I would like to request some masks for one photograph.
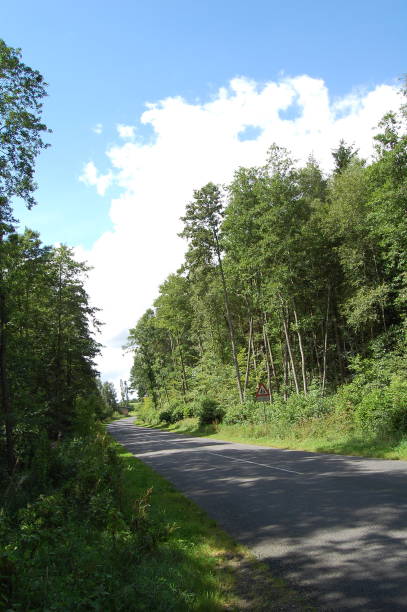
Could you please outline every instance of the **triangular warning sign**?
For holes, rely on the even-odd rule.
[[[269,396],[270,394],[269,390],[265,387],[265,385],[261,383],[258,387],[257,391],[256,392],[256,397],[260,397]]]

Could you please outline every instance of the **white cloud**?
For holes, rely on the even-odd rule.
[[[92,129],[93,132],[99,135],[100,134],[103,132],[103,125],[101,123],[97,123]]]
[[[111,171],[104,175],[98,173],[97,169],[92,161],[87,163],[84,167],[83,173],[79,178],[79,180],[87,185],[91,186],[95,186],[98,194],[104,196],[107,190],[111,185],[113,180],[113,176]]]
[[[117,130],[120,137],[121,138],[127,140],[133,140],[135,135],[135,130],[136,130],[135,126],[118,124],[117,126]]]
[[[395,88],[383,84],[368,92],[354,93],[333,102],[323,80],[303,75],[261,85],[244,78],[235,78],[210,101],[203,103],[190,103],[179,97],[166,98],[156,103],[148,104],[139,121],[154,130],[155,140],[127,142],[113,146],[106,152],[112,167],[106,175],[100,175],[92,161],[86,165],[81,181],[93,185],[102,196],[113,180],[122,195],[111,201],[110,215],[113,225],[112,231],[103,234],[88,252],[79,250],[94,268],[90,275],[88,289],[94,303],[103,308],[100,318],[106,322],[101,341],[107,346],[99,365],[104,377],[116,381],[129,375],[130,357],[123,358],[119,341],[152,303],[157,294],[158,285],[181,264],[185,246],[177,234],[181,228],[179,219],[194,190],[209,181],[224,183],[230,180],[236,167],[264,164],[267,148],[274,142],[291,150],[294,157],[303,162],[312,153],[327,171],[332,163],[331,150],[337,146],[341,138],[359,147],[361,156],[368,157],[372,152],[372,129],[387,110],[398,107],[399,99]],[[240,141],[238,135],[248,126],[259,128],[251,140]],[[135,133],[132,125],[118,127],[119,137],[129,138]]]

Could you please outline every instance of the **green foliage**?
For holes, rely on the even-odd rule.
[[[44,492],[10,515],[3,513],[1,517],[0,536],[3,555],[1,562],[3,571],[2,602],[9,608],[37,610],[49,609],[70,610],[97,608],[112,609],[139,608],[139,595],[136,578],[139,565],[146,555],[152,554],[160,542],[168,536],[166,524],[154,524],[149,515],[151,489],[132,504],[125,491],[123,466],[113,445],[103,434],[92,431],[87,436],[75,437],[60,444],[55,451],[49,468],[50,478]],[[133,578],[134,587],[129,588],[128,584]]]
[[[184,405],[180,402],[176,400],[173,400],[167,404],[164,410],[160,411],[159,416],[159,421],[164,422],[168,425],[173,424],[183,419],[185,415],[184,412]]]
[[[254,416],[257,412],[259,408],[259,404],[254,400],[246,400],[243,405],[235,404],[228,407],[222,421],[226,424],[239,424],[247,422],[254,422]]]
[[[225,413],[223,408],[219,404],[216,400],[206,397],[205,397],[200,400],[200,406],[198,415],[200,425],[204,425],[221,422]]]
[[[106,381],[103,384],[98,380],[99,392],[102,400],[101,413],[100,415],[102,419],[108,418],[112,416],[114,412],[116,412],[118,408],[117,394],[113,383]]]
[[[370,435],[399,435],[407,433],[407,380],[402,380],[400,377],[394,376],[391,381],[388,387],[382,388],[372,389],[364,394],[355,411],[355,422],[358,427]]]
[[[104,411],[97,386],[94,367],[94,359],[100,349],[93,337],[92,326],[97,326],[96,309],[90,307],[84,287],[84,280],[88,267],[74,260],[71,250],[63,246],[56,248],[42,246],[37,233],[27,230],[23,235],[13,234],[3,242],[3,253],[6,265],[3,276],[7,286],[7,357],[5,370],[7,393],[13,419],[15,453],[25,444],[21,439],[24,430],[37,419],[40,426],[45,427],[50,437],[55,439],[71,430],[75,419],[75,406],[79,396],[93,398],[92,415],[102,416]],[[0,429],[0,436],[5,434]]]
[[[376,159],[369,163],[359,158],[357,150],[342,139],[333,153],[334,168],[327,177],[312,157],[300,168],[285,149],[272,144],[263,167],[237,169],[230,185],[222,190],[211,182],[195,192],[193,201],[187,204],[182,235],[189,241],[184,266],[163,283],[153,309],[148,310],[129,334],[134,353],[132,384],[151,398],[156,408],[164,422],[174,424],[181,414],[169,408],[170,402],[182,402],[185,418],[199,417],[202,426],[223,418],[208,407],[208,416],[202,416],[201,398],[208,397],[222,406],[225,426],[273,430],[279,437],[331,426],[342,427],[358,436],[400,435],[403,430],[403,386],[407,376],[406,312],[407,300],[407,155],[406,104],[397,112],[388,113],[378,127]],[[272,404],[251,402],[258,383],[264,382],[272,389]],[[247,399],[238,407],[239,396]],[[395,372],[401,382],[394,383]]]
[[[22,62],[20,50],[9,47],[0,39],[0,144],[0,210],[12,197],[17,196],[23,199],[30,208],[35,202],[32,193],[36,187],[34,180],[35,160],[41,150],[46,147],[42,139],[42,134],[48,131],[45,125],[41,123],[42,101],[46,94],[46,84],[41,74],[37,71],[30,68]],[[0,221],[5,222],[2,215]]]
[[[47,482],[41,492],[30,491],[31,499],[12,509],[0,509],[0,608],[12,610],[106,610],[110,611],[139,610],[221,610],[230,579],[219,571],[224,562],[223,550],[234,553],[234,545],[217,530],[205,515],[188,500],[175,491],[172,486],[133,457],[120,455],[118,447],[96,427],[86,435],[74,436],[54,446]]]
[[[137,408],[137,413],[140,420],[144,423],[152,425],[157,425],[159,422],[159,411],[155,408],[151,398],[149,397],[144,397],[141,403],[140,401]]]

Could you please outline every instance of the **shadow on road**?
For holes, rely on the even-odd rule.
[[[133,453],[167,478],[208,512],[224,529],[270,564],[274,572],[310,590],[324,610],[362,609],[367,610],[407,610],[407,495],[407,463],[275,449],[188,437],[152,429],[134,427],[122,420],[109,426],[110,433]]]

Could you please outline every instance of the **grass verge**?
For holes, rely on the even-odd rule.
[[[206,611],[247,609],[255,611],[278,610],[312,610],[302,595],[290,588],[280,579],[272,577],[269,568],[260,563],[243,547],[237,544],[224,532],[195,504],[180,493],[167,481],[150,468],[134,457],[120,444],[114,443],[125,466],[125,487],[129,499],[143,500],[149,505],[148,514],[154,525],[161,525],[166,532],[165,538],[159,546],[157,554],[145,559],[139,569],[140,580],[155,585],[159,592],[160,584],[168,585],[183,596],[178,599],[177,610],[197,610]],[[155,611],[160,609],[160,593],[157,594]],[[151,496],[145,498],[145,491],[152,489]]]
[[[407,460],[407,438],[387,437],[369,437],[359,434],[342,422],[338,422],[334,414],[322,419],[315,419],[293,427],[289,433],[285,432],[277,435],[270,425],[241,424],[237,425],[227,425],[223,424],[200,426],[197,418],[188,418],[168,426],[161,424],[158,428],[196,437],[207,437],[229,441],[296,450],[303,450],[315,452],[372,457],[396,460]]]

